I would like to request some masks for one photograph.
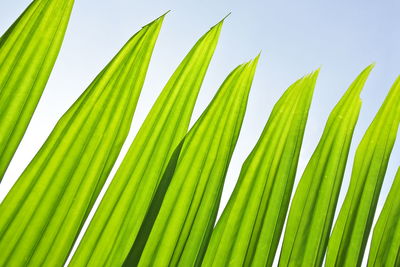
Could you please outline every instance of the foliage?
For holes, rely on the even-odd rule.
[[[356,152],[349,189],[341,208],[337,204],[353,134],[361,107],[360,93],[373,66],[368,66],[355,80],[332,111],[319,142],[301,178],[289,207],[308,115],[319,70],[303,77],[291,85],[277,102],[257,143],[243,165],[235,188],[217,223],[215,224],[226,173],[238,139],[259,57],[240,65],[229,74],[204,112],[188,132],[189,124],[198,94],[216,47],[224,19],[201,37],[180,64],[163,89],[144,122],[100,203],[70,262],[71,266],[270,266],[276,257],[279,240],[284,235],[279,261],[279,266],[321,266],[326,256],[326,266],[360,266],[373,221],[380,191],[400,122],[400,76],[395,82],[375,118],[366,132]],[[127,136],[159,32],[165,14],[144,27],[132,37],[60,119],[47,139],[0,205],[0,266],[63,266],[113,166]],[[74,0],[35,0],[0,39],[0,180],[3,176],[24,134],[49,77],[62,43]],[[397,196],[400,189],[400,169],[374,230],[368,266],[399,266],[400,245],[398,216],[400,212]],[[335,224],[333,220],[335,211],[341,209]],[[285,232],[283,223],[288,215]]]
[[[368,266],[398,266],[400,263],[399,251],[400,245],[400,223],[399,219],[400,213],[400,198],[398,197],[400,192],[400,166],[399,168],[394,181],[381,213],[374,229],[374,232],[372,237],[371,248],[368,261]]]
[[[174,151],[186,133],[188,128],[190,119],[199,90],[217,43],[222,25],[222,21],[202,37],[196,44],[182,62],[164,88],[139,131],[100,204],[72,260],[71,266],[91,265],[100,266],[106,265],[113,266],[122,264],[129,253],[134,243],[136,248],[142,238],[138,237],[141,225],[149,225],[147,217],[151,216],[152,212],[150,205],[155,197],[157,189],[162,190],[168,185],[161,179],[168,166],[168,162]],[[170,165],[169,169],[174,169],[174,165]],[[179,150],[175,154],[179,154]]]
[[[78,99],[61,118],[37,154],[32,160],[0,205],[0,249],[2,253],[0,265],[15,266],[24,263],[35,265],[60,265],[65,261],[81,227],[113,166],[128,132],[139,95],[142,88],[152,52],[163,18],[161,17],[135,34]]]
[[[293,198],[289,214],[279,262],[280,267],[298,263],[305,266],[321,266],[323,259],[332,225],[350,147],[351,140],[361,107],[360,93],[373,66],[368,66],[352,84],[346,93],[333,110],[327,121],[323,135],[300,180]]]
[[[391,152],[393,148],[397,133],[400,121],[400,76],[393,85],[388,95],[373,121],[367,130],[357,149],[353,166],[351,179],[348,191],[331,235],[328,246],[326,262],[326,266],[353,266],[361,264],[362,259],[372,223],[381,188]]]
[[[59,0],[55,1],[42,0],[34,1],[5,33],[0,40],[0,123],[1,127],[0,136],[0,182],[27,128],[34,111],[38,103],[51,72],[61,46],[74,1],[70,0]]]

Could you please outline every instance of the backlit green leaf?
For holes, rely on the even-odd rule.
[[[217,43],[222,25],[222,20],[202,37],[196,44],[182,62],[168,82],[150,112],[138,133],[99,206],[69,266],[118,266],[122,265],[136,239],[140,228],[144,220],[161,179],[163,173],[167,167],[168,161],[178,144],[186,134],[196,99]]]
[[[229,75],[208,107],[186,136],[170,183],[140,259],[138,266],[192,266],[201,259],[208,241],[216,217],[225,176],[240,130],[246,108],[248,96],[258,59],[258,58],[238,67]]]
[[[151,56],[164,16],[146,26],[136,34],[132,38],[97,77],[88,88],[61,118],[40,150],[28,166],[1,204],[0,209],[0,266],[18,266],[22,265],[41,266],[59,266],[63,264],[83,223],[102,187],[118,155],[129,130],[132,118],[145,77]]]
[[[368,267],[377,266],[394,267],[400,265],[400,196],[400,168],[399,168],[379,218],[374,228],[368,262]]]
[[[292,84],[276,104],[260,138],[243,165],[236,187],[214,230],[202,266],[271,266],[273,260],[283,225],[295,176],[299,154],[318,71],[316,71]]]
[[[360,266],[361,264],[366,244],[372,223],[379,195],[389,159],[396,137],[400,120],[400,76],[394,84],[384,102],[373,121],[366,132],[356,152],[349,188],[339,214],[329,241],[326,262],[326,266],[338,266],[342,267],[349,266]]]
[[[306,267],[321,266],[325,253],[333,220],[347,160],[354,129],[356,124],[361,106],[360,93],[373,66],[369,66],[359,75],[333,110],[329,117],[323,134],[316,149],[307,166],[299,183],[293,198],[289,213],[279,262],[279,266],[302,266]]]
[[[47,82],[61,46],[67,26],[74,1],[70,0],[35,0],[31,4],[5,33],[0,40],[0,163],[0,182],[25,132]]]

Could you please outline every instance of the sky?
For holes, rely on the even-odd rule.
[[[179,63],[201,35],[231,11],[232,13],[225,21],[217,48],[197,101],[192,120],[192,125],[207,105],[226,76],[237,65],[253,58],[262,50],[261,56],[247,106],[247,111],[238,142],[227,175],[221,203],[221,211],[235,185],[242,163],[257,141],[275,103],[289,85],[302,76],[321,67],[308,120],[296,178],[297,183],[320,138],[329,113],[351,83],[363,68],[372,63],[377,63],[361,94],[363,104],[354,135],[338,205],[340,206],[347,190],[355,151],[365,131],[378,110],[396,77],[400,74],[400,21],[398,17],[399,1],[344,0],[332,1],[305,0],[301,1],[249,1],[227,0],[180,1],[86,0],[76,0],[63,45],[51,76],[27,131],[9,167],[0,188],[1,201],[43,143],[57,121],[128,39],[144,25],[167,11],[172,10],[166,17],[155,48],[147,76],[133,120],[132,128],[115,167],[120,163],[136,133],[159,93]],[[0,36],[27,6],[31,0],[0,1]],[[378,205],[378,213],[382,207],[400,162],[400,133],[392,153]],[[116,172],[114,167],[110,177]]]

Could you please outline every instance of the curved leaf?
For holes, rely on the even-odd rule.
[[[35,0],[30,5],[0,39],[0,129],[0,182],[26,130],[44,89],[55,62],[63,40],[74,1],[70,0]]]
[[[289,213],[279,262],[279,266],[303,266],[308,267],[321,266],[326,250],[345,169],[354,129],[357,122],[361,106],[360,93],[373,66],[371,64],[355,80],[329,116],[324,132],[300,180],[293,198]]]
[[[222,25],[222,20],[200,39],[184,59],[166,85],[140,129],[99,206],[69,266],[118,266],[122,265],[137,237],[140,227],[144,220],[161,179],[163,173],[174,150],[187,131],[196,99],[217,43]]]
[[[238,67],[229,75],[210,104],[186,136],[170,183],[140,259],[138,266],[192,266],[201,259],[204,250],[206,246],[216,217],[225,176],[239,133],[245,112],[248,97],[258,58]]]
[[[398,77],[384,102],[373,121],[366,132],[356,152],[349,188],[339,214],[329,241],[326,262],[326,266],[360,266],[373,219],[379,195],[389,159],[396,137],[400,120],[400,77]]]
[[[377,266],[394,267],[400,265],[400,197],[399,199],[400,191],[400,166],[395,178],[378,220],[374,228],[368,262],[368,266]]]
[[[272,264],[285,216],[296,170],[301,145],[318,71],[297,81],[287,89],[284,94],[276,104],[272,112],[260,138],[243,165],[237,184],[214,230],[202,266],[249,266],[253,264],[263,266]]]
[[[88,88],[61,118],[44,144],[0,205],[0,266],[17,266],[27,264],[37,266],[58,266],[63,264],[83,223],[103,185],[118,155],[129,130],[132,118],[145,77],[153,49],[163,20],[163,16],[136,33],[132,38],[97,77]]]

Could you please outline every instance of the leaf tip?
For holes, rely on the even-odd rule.
[[[155,21],[159,20],[163,20],[168,13],[172,11],[171,10],[167,10],[167,11],[157,18],[156,17]]]
[[[157,24],[162,23],[165,17],[171,10],[169,10],[167,11],[155,19],[151,22],[143,26],[142,28],[148,27],[154,24]]]
[[[224,17],[223,18],[221,21],[224,21],[227,17],[231,15],[232,12],[230,12]]]
[[[253,60],[254,62],[258,62],[258,61],[260,57],[262,52],[260,49],[260,51],[257,55]]]
[[[376,62],[372,62],[368,67],[372,69],[373,68],[376,66]]]
[[[318,76],[322,67],[322,65],[320,65],[317,69],[312,72],[311,73],[310,75],[314,76]]]
[[[230,12],[220,20],[217,24],[212,27],[213,28],[222,26],[223,23],[227,17],[231,15],[231,12]]]
[[[362,73],[363,73],[368,76],[374,67],[375,67],[376,63],[374,62],[372,63],[365,68]]]

